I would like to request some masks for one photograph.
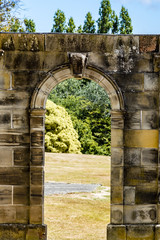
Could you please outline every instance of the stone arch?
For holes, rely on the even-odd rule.
[[[45,118],[45,107],[47,98],[52,89],[58,84],[66,79],[75,77],[69,65],[65,65],[53,70],[49,71],[44,79],[36,88],[31,99],[30,108],[30,150],[31,156],[30,175],[30,179],[32,179],[32,175],[36,173],[43,176],[44,154],[44,136],[45,128],[44,124]],[[92,66],[87,66],[83,72],[83,74],[80,78],[86,78],[92,80],[96,82],[105,89],[109,96],[111,103],[112,110],[111,113],[111,126],[112,144],[111,143],[113,159],[111,179],[111,193],[115,195],[118,187],[118,193],[123,197],[123,163],[123,131],[124,123],[123,116],[124,106],[123,97],[121,92],[118,86],[115,81],[106,74],[100,70]],[[116,202],[115,208],[112,204],[111,213],[111,223],[115,223],[115,218],[117,224],[117,213],[118,215],[118,223],[122,223],[123,219],[123,199],[120,199],[121,202]],[[31,219],[34,219],[35,212],[34,207],[38,211],[36,206],[34,204],[30,206],[30,223],[32,224],[36,223]],[[39,206],[39,214],[40,218],[38,224],[43,224],[43,204]],[[43,193],[43,187],[44,183],[43,181],[37,185],[39,190],[36,190],[37,195],[40,190],[39,194]],[[30,203],[32,203],[32,193],[35,191],[35,183],[33,187],[31,183],[30,188]],[[34,162],[35,156],[37,157],[39,154],[38,159],[42,160],[38,163]],[[119,175],[120,179],[115,183],[116,175],[114,174]],[[117,203],[120,205],[120,209],[117,210]],[[117,164],[117,156],[121,162]],[[44,198],[42,194],[42,203]],[[112,189],[113,184],[113,191]]]
[[[30,109],[45,109],[45,106],[47,98],[52,89],[58,84],[63,81],[69,78],[73,78],[74,77],[71,69],[68,65],[64,65],[54,70],[49,71],[43,81],[38,85],[33,94],[31,101]],[[88,66],[85,70],[82,77],[80,78],[86,78],[94,81],[104,88],[108,94],[111,102],[112,108],[112,110],[124,110],[124,106],[123,97],[121,92],[118,86],[114,80],[110,77],[100,70],[94,67],[90,66]]]

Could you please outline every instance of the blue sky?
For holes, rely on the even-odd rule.
[[[53,17],[55,12],[58,8],[64,12],[67,20],[72,16],[74,19],[76,26],[83,25],[86,13],[89,11],[91,12],[94,20],[97,20],[99,16],[98,13],[100,5],[101,0],[22,0],[23,4],[23,8],[24,10],[21,14],[22,17],[30,18],[34,20],[36,24],[36,32],[50,32],[53,24]],[[132,18],[133,32],[135,34],[160,34],[160,0],[110,0],[111,4],[113,10],[115,10],[118,16],[120,11],[122,4],[128,9],[131,20]]]

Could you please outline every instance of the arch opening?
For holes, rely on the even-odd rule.
[[[112,136],[113,140],[117,134],[118,133],[119,134],[118,138],[112,146],[113,148],[113,153],[114,157],[121,149],[122,151],[122,142],[120,145],[118,141],[122,141],[123,123],[123,100],[122,95],[114,81],[103,73],[96,69],[96,70],[90,67],[91,68],[88,67],[85,71],[83,77],[84,78],[92,80],[99,84],[102,88],[103,87],[108,94],[111,102],[112,110],[112,132],[113,132]],[[43,125],[40,130],[43,132],[43,141],[44,141],[44,128],[45,108],[47,99],[49,94],[54,87],[58,84],[66,79],[70,78],[74,78],[70,70],[70,68],[65,66],[65,67],[49,72],[44,80],[38,87],[35,91],[31,102],[31,136],[34,131],[35,131],[35,127],[33,123],[34,121],[33,122],[34,117],[41,117],[43,120]],[[43,205],[42,208],[42,223],[44,219],[43,215],[44,215]],[[43,142],[42,149],[43,155],[43,159],[44,157],[44,142]],[[31,145],[31,152],[34,152],[34,150]],[[112,178],[111,181],[112,183]]]

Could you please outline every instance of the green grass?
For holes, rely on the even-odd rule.
[[[48,226],[48,240],[62,240],[66,239],[81,240],[106,240],[106,226],[109,221],[109,210],[110,198],[106,192],[103,193],[103,199],[99,198],[99,193],[101,197],[102,191],[105,191],[106,187],[110,185],[110,157],[87,155],[63,154],[58,154],[46,153],[45,181],[52,181],[72,183],[98,183],[103,185],[92,193],[86,193],[58,195],[54,195],[45,197],[45,222]]]

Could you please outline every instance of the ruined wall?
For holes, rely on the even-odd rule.
[[[43,202],[44,198],[43,191],[44,139],[44,126],[45,102],[51,89],[60,82],[70,77],[85,77],[95,81],[105,88],[110,97],[112,105],[112,159],[111,188],[111,223],[108,227],[108,240],[137,240],[141,239],[154,240],[160,240],[159,170],[159,81],[160,59],[159,49],[160,37],[156,35],[136,36],[137,35],[125,36],[82,34],[0,34],[0,239],[39,240],[46,240],[46,227],[43,223]]]

